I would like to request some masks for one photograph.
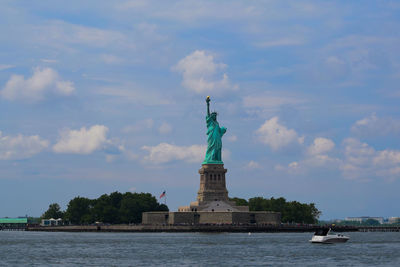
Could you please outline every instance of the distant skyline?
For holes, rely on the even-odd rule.
[[[278,197],[316,204],[324,220],[339,218],[365,216],[387,217],[400,216],[400,207],[394,204],[400,202],[400,51],[400,2],[396,1],[153,1],[134,0],[114,1],[87,0],[64,3],[52,1],[7,1],[0,2],[0,179],[0,217],[39,216],[55,201],[65,210],[69,200],[77,196],[93,198],[116,191],[148,192],[158,197],[165,189],[169,208],[174,210],[195,200],[199,186],[198,170],[205,156],[206,140],[206,96],[211,95],[211,110],[217,110],[220,125],[228,128],[223,140],[223,160],[227,169],[227,186],[230,197]]]

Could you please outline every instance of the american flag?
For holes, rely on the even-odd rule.
[[[161,198],[165,197],[166,193],[165,189],[160,196],[159,198],[161,199]]]

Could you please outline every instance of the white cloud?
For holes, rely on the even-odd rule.
[[[38,153],[39,153],[48,147],[49,143],[47,140],[42,140],[38,135],[32,136],[24,136],[20,134],[16,136],[3,136],[0,130],[0,160],[17,160],[22,159],[29,158]]]
[[[320,137],[316,138],[315,137],[313,144],[310,145],[308,149],[308,153],[311,155],[315,155],[324,154],[330,151],[334,148],[335,145],[333,141],[329,139]]]
[[[390,150],[382,150],[384,151],[379,151],[374,158],[373,161],[375,165],[387,165],[400,164],[400,151]]]
[[[372,161],[375,154],[375,150],[366,143],[362,143],[358,140],[353,138],[348,138],[343,141],[345,146],[344,151],[344,158],[343,163],[341,167],[343,174],[346,178],[353,179],[365,179],[374,175],[374,170]]]
[[[337,169],[342,164],[342,160],[339,159],[325,154],[316,154],[302,161],[303,166],[304,165],[309,169],[311,169],[317,167],[324,167],[326,171],[327,169],[328,168],[332,169]]]
[[[292,162],[289,164],[288,165],[289,168],[292,169],[297,169],[299,167],[299,163],[295,161],[293,162]]]
[[[335,145],[333,141],[326,138],[319,137],[315,138],[313,142],[307,149],[306,157],[300,160],[292,162],[286,167],[280,165],[275,169],[282,171],[287,171],[293,173],[299,174],[303,174],[311,170],[323,167],[326,171],[329,167],[329,169],[337,169],[341,165],[342,161],[339,159],[328,155],[328,152],[331,152]]]
[[[382,118],[375,115],[377,114],[371,114],[371,115],[355,122],[351,129],[352,133],[353,133],[359,136],[368,137],[385,136],[396,135],[400,134],[400,120],[391,118]]]
[[[367,117],[357,121],[356,122],[352,127],[352,131],[354,127],[355,128],[362,126],[365,126],[376,123],[377,119],[378,121],[376,114],[373,114],[369,117]]]
[[[255,132],[258,136],[259,141],[269,146],[274,150],[281,148],[293,143],[297,143],[302,144],[304,140],[304,137],[299,137],[295,130],[291,129],[287,129],[285,126],[278,123],[278,117],[274,117],[269,120],[265,121],[265,123]]]
[[[95,125],[87,129],[83,127],[79,130],[67,130],[61,133],[61,136],[57,143],[53,147],[53,151],[56,153],[61,153],[84,154],[89,154],[99,149],[103,149],[112,142],[106,138],[108,128],[102,125]]]
[[[197,93],[213,93],[226,90],[234,90],[238,88],[237,85],[232,85],[227,74],[222,72],[226,67],[226,65],[222,63],[215,63],[213,55],[212,55],[200,50],[196,50],[191,54],[179,61],[177,65],[172,69],[182,74],[183,78],[182,85],[186,88]]]
[[[34,101],[38,101],[43,99],[47,93],[52,93],[65,96],[70,95],[75,91],[74,84],[70,81],[65,81],[61,80],[57,72],[50,68],[35,68],[34,72],[32,76],[25,81],[24,76],[20,75],[12,75],[8,82],[6,84],[4,88],[0,93],[3,98],[10,100],[22,99],[34,102]]]
[[[182,146],[178,146],[166,143],[161,143],[156,146],[143,146],[142,149],[149,152],[149,154],[143,158],[145,161],[149,161],[155,164],[159,164],[177,160],[182,160],[188,162],[202,162],[204,159],[207,146],[203,145]]]
[[[348,138],[343,141],[343,149],[340,155],[335,157],[328,155],[336,145],[330,140],[325,138],[316,138],[311,146],[307,148],[306,158],[292,162],[285,167],[280,164],[276,165],[275,169],[279,171],[286,171],[293,174],[303,174],[323,168],[324,172],[333,171],[340,171],[344,178],[362,181],[370,181],[374,179],[384,179],[388,181],[392,181],[400,178],[400,150],[387,149],[378,151],[366,143],[361,142],[357,139],[353,138]]]
[[[363,143],[356,139],[352,138],[348,138],[344,140],[345,148],[344,153],[347,159],[347,161],[353,164],[358,165],[364,165],[369,164],[371,159],[372,159],[375,154],[375,150],[366,143]]]
[[[352,179],[371,179],[377,177],[383,178],[389,180],[399,178],[400,174],[400,151],[387,149],[379,151],[377,151],[366,143],[363,143],[356,139],[352,138],[349,138],[344,141],[345,149],[345,155],[344,162],[341,168],[345,177]]]
[[[171,132],[172,130],[172,126],[166,122],[163,122],[159,128],[159,130],[158,128],[159,133],[163,134],[167,134]]]
[[[328,171],[337,170],[342,163],[340,159],[332,157],[328,155],[322,155],[316,154],[318,155],[312,155],[300,160],[291,162],[286,166],[278,165],[274,168],[279,171],[286,171],[293,174],[304,174],[314,170],[317,170],[323,168],[324,171]]]

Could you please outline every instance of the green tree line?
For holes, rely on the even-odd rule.
[[[60,206],[56,203],[50,204],[48,209],[41,217],[42,219],[61,218],[65,221],[75,224],[91,224],[97,222],[116,224],[141,223],[142,217],[142,212],[153,211],[167,211],[169,210],[167,206],[159,203],[155,197],[148,193],[135,193],[127,192],[123,194],[119,192],[114,192],[108,195],[104,194],[96,199],[91,199],[78,196],[71,200],[70,201],[65,211],[61,211]]]
[[[239,198],[231,198],[231,201],[234,201],[238,205],[245,206],[249,206],[249,211],[272,211],[281,213],[281,221],[284,223],[300,223],[313,224],[318,222],[318,219],[321,213],[316,207],[314,203],[307,204],[294,201],[286,201],[286,199],[282,197],[278,198],[273,198],[268,199],[261,197],[257,197],[251,198],[247,201],[246,199]]]

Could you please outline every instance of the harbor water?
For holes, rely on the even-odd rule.
[[[355,232],[346,233],[351,239],[345,244],[312,244],[308,242],[313,233],[183,233],[73,233],[49,232],[0,231],[0,266],[400,266],[400,232],[371,232],[367,233]]]

